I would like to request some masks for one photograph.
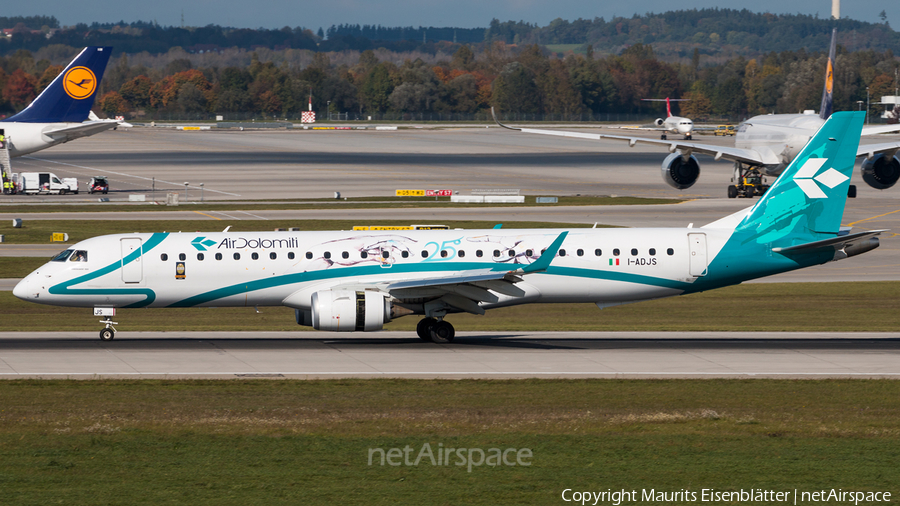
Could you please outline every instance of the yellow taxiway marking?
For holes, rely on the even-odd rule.
[[[213,219],[221,221],[221,218],[216,217],[199,211],[196,211],[196,210],[192,212],[194,212],[201,215],[206,216]]]
[[[856,224],[875,219],[899,212],[900,212],[900,209],[893,211],[879,215],[867,218],[862,219],[848,224],[848,226],[855,226]]]

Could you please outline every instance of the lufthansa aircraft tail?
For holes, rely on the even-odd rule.
[[[833,109],[833,96],[834,70],[836,54],[836,28],[834,28],[832,34],[829,56],[827,61],[822,100],[820,107],[820,118],[824,120],[828,119],[832,113]]]
[[[19,113],[5,120],[9,122],[38,123],[80,123],[87,120],[112,50],[112,47],[96,47],[92,46],[84,49],[41,93],[35,100]]]

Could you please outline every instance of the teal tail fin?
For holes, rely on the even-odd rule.
[[[745,235],[744,243],[753,241],[779,247],[787,247],[836,236],[839,231],[864,120],[864,112],[837,112],[830,117],[752,209],[737,228],[735,232]]]

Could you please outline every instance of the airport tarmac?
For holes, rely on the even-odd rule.
[[[410,332],[385,332],[374,334],[338,334],[322,332],[251,333],[233,332],[120,332],[113,342],[101,342],[93,332],[40,332],[32,333],[0,333],[0,378],[61,378],[84,379],[119,378],[287,378],[315,379],[334,378],[679,378],[900,378],[900,333],[843,333],[611,332],[460,332],[455,342],[444,346],[422,341]]]

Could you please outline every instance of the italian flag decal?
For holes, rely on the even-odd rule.
[[[619,260],[618,258],[614,259],[610,258],[612,259],[609,259],[609,265],[612,266],[614,265],[617,266],[619,265]]]

